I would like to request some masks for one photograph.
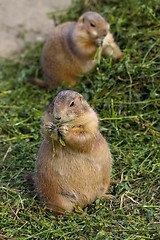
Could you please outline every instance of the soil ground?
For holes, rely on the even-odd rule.
[[[40,0],[36,1],[28,0],[0,0],[0,37],[1,41],[0,48],[0,58],[11,58],[14,54],[19,52],[23,49],[26,44],[35,42],[36,41],[43,41],[47,34],[51,29],[54,25],[53,20],[49,18],[48,14],[55,11],[64,10],[68,7],[72,0],[65,0],[61,1],[55,0]]]

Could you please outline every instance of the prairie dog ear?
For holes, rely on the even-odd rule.
[[[84,100],[84,97],[81,95],[79,95],[79,99],[80,101]]]
[[[81,16],[78,21],[80,24],[83,24],[85,19],[84,16]]]

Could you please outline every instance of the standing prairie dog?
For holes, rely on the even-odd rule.
[[[44,138],[39,150],[35,166],[35,173],[34,178],[36,190],[41,199],[45,202],[47,208],[60,213],[74,211],[76,206],[83,208],[94,201],[98,198],[108,198],[112,195],[106,195],[110,182],[110,178],[112,166],[112,159],[110,150],[105,140],[98,129],[98,120],[97,115],[84,99],[82,95],[74,91],[68,90],[64,90],[58,94],[50,105],[44,117],[44,122],[43,126]],[[63,140],[63,145],[58,137],[60,135]]]
[[[120,49],[114,41],[113,37],[109,30],[110,26],[102,16],[96,12],[90,12],[85,13],[81,15],[77,22],[67,22],[62,24],[55,27],[52,33],[44,45],[41,58],[41,63],[45,78],[45,82],[39,79],[32,79],[31,82],[38,85],[42,87],[49,87],[55,90],[62,82],[66,82],[70,86],[75,85],[78,78],[95,67],[97,63],[97,59],[94,59],[95,54],[100,45],[102,46],[101,55],[112,55],[116,60],[122,56],[122,53]]]

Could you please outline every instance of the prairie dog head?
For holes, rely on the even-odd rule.
[[[94,111],[89,105],[82,95],[75,91],[69,90],[63,90],[58,94],[50,105],[48,114],[53,115],[54,123],[63,123],[63,121],[65,125],[73,127],[74,126],[81,126],[90,124],[91,122],[95,122],[98,127],[98,120],[97,115]]]
[[[89,11],[80,16],[79,20],[78,18],[77,26],[79,30],[80,28],[80,37],[85,40],[92,41],[98,46],[102,44],[103,42],[104,37],[108,34],[110,26],[102,16],[96,12]]]

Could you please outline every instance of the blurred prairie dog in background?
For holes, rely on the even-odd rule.
[[[91,70],[95,67],[97,63],[97,59],[94,58],[97,51],[100,46],[102,46],[101,51],[101,55],[107,56],[111,54],[115,60],[121,58],[122,54],[121,50],[115,42],[113,37],[110,31],[110,25],[101,15],[96,12],[90,12],[83,13],[76,22],[68,22],[61,24],[54,28],[54,29],[50,36],[45,43],[42,51],[41,62],[42,68],[44,73],[45,81],[38,79],[32,78],[28,81],[41,87],[56,89],[62,82],[66,82],[70,86],[74,86],[80,77],[87,72]]]
[[[60,92],[49,106],[47,112],[45,113],[43,126],[44,132],[44,138],[40,147],[35,166],[34,178],[36,190],[41,199],[45,202],[47,208],[59,213],[70,212],[74,211],[76,206],[83,208],[94,201],[98,198],[110,198],[111,195],[106,195],[110,182],[110,178],[112,167],[112,159],[109,147],[99,130],[98,117],[94,110],[91,108],[82,95],[74,91],[68,90]],[[63,139],[63,143],[59,140],[59,136]]]

